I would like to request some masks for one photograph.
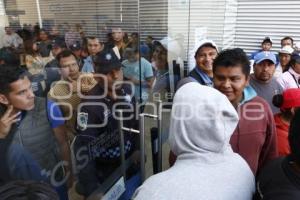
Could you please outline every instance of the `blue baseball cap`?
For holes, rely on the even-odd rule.
[[[274,64],[276,64],[276,58],[275,54],[269,51],[263,51],[261,52],[260,52],[254,56],[254,63],[257,64],[258,64],[265,60],[269,60]]]

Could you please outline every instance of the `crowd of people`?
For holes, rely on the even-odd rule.
[[[36,188],[40,187],[41,192],[32,194],[38,196],[48,192],[50,199],[68,200],[68,190],[75,185],[76,192],[88,199],[121,165],[121,154],[132,161],[126,168],[125,191],[119,199],[220,199],[224,200],[241,199],[300,199],[300,57],[299,50],[291,37],[284,37],[281,41],[281,48],[279,52],[272,51],[273,40],[269,37],[264,38],[261,44],[261,49],[248,56],[243,49],[237,48],[220,50],[212,40],[206,39],[199,41],[194,53],[195,67],[184,77],[170,69],[170,53],[173,49],[163,41],[155,41],[150,35],[145,42],[141,42],[138,33],[132,33],[129,37],[120,24],[113,24],[107,34],[107,38],[104,42],[98,37],[85,35],[84,30],[78,26],[67,29],[62,35],[56,25],[49,30],[37,28],[16,33],[9,27],[5,28],[6,34],[3,40],[4,47],[0,49],[0,154],[2,162],[0,169],[0,199],[8,199],[12,189],[18,187],[24,196],[28,195]],[[170,148],[169,157],[170,169],[149,178],[142,184],[139,172],[139,136],[130,131],[124,131],[124,152],[120,149],[119,122],[118,110],[123,110],[122,122],[126,128],[139,129],[138,115],[143,112],[149,113],[156,99],[171,106],[172,110],[165,124]],[[32,188],[24,191],[26,181],[31,181]]]

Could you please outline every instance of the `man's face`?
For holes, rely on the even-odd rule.
[[[213,78],[214,87],[218,90],[225,95],[226,95],[230,102],[234,105],[238,105],[238,103],[242,100],[243,96],[243,92],[244,88],[248,85],[249,79],[249,77],[246,77],[242,70],[242,66],[238,65],[239,66],[225,67],[221,66],[217,67],[214,73]]]
[[[209,47],[202,47],[198,52],[195,59],[196,59],[196,63],[198,67],[202,70],[207,73],[210,73],[212,70],[213,61],[216,57],[217,56],[217,52],[215,48]]]
[[[77,58],[80,58],[81,56],[81,52],[82,54],[81,49],[77,50],[75,50],[71,52],[75,54]]]
[[[286,67],[289,63],[291,59],[291,55],[289,54],[284,53],[280,53],[279,56],[279,60],[282,67]]]
[[[51,35],[56,36],[58,36],[60,33],[58,28],[54,26],[55,27],[52,27],[51,31]]]
[[[73,80],[77,80],[79,76],[79,67],[75,57],[72,54],[71,56],[62,58],[60,60],[60,72],[63,78],[63,79],[67,80],[71,79]]]
[[[281,47],[283,47],[287,45],[291,46],[292,48],[292,41],[290,39],[286,39],[282,41],[281,42]]]
[[[58,46],[53,46],[52,51],[53,56],[56,57],[59,53],[63,51],[63,48],[62,48]]]
[[[254,75],[256,79],[261,81],[264,82],[268,82],[272,79],[275,69],[275,65],[272,61],[268,60],[264,60],[258,64],[254,64]]]
[[[34,107],[34,94],[32,90],[31,83],[27,76],[26,76],[22,79],[20,79],[10,84],[10,92],[7,94],[0,94],[2,96],[1,99],[1,103],[7,105],[11,105],[13,106],[15,110],[23,110],[28,111],[33,109]]]
[[[12,29],[10,27],[6,27],[8,28],[5,28],[5,31],[7,35],[11,35],[12,33]]]
[[[91,55],[95,55],[101,51],[101,49],[102,45],[100,43],[98,39],[88,39],[88,43],[87,47],[88,49],[88,53]]]
[[[113,39],[115,42],[119,42],[123,40],[124,34],[121,28],[113,28],[112,31],[112,35]]]
[[[133,52],[131,52],[127,54],[126,57],[128,61],[134,63],[132,62],[137,62],[139,57],[139,53]]]
[[[44,41],[48,40],[48,36],[46,32],[42,31],[41,31],[39,35],[40,39],[40,40]]]
[[[273,45],[269,42],[264,42],[262,45],[262,50],[265,51],[270,51],[270,50],[272,46]]]

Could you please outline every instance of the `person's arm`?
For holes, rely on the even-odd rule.
[[[69,145],[68,140],[67,133],[65,125],[62,125],[55,128],[53,128],[54,135],[58,143],[61,155],[62,160],[67,162],[69,164],[65,165],[66,175],[70,174],[69,178],[68,179],[68,187],[70,188],[72,185],[73,178],[72,177],[72,171],[71,154]]]
[[[30,55],[26,54],[28,55],[25,55],[25,63],[27,70],[31,69],[34,61],[34,58]]]
[[[170,149],[169,156],[169,166],[171,167],[175,164],[177,157]]]
[[[68,186],[71,187],[72,185],[72,168],[70,152],[69,144],[64,120],[62,120],[63,116],[61,110],[58,105],[54,102],[50,100],[47,101],[48,116],[49,122],[52,129],[54,133],[54,137],[55,137],[58,143],[61,156],[62,160],[67,162],[67,165],[65,165],[66,175],[70,174],[68,181]]]
[[[286,84],[284,78],[284,73],[282,74],[278,77],[276,81],[277,81],[283,90],[286,88]]]
[[[153,84],[154,80],[154,77],[149,77],[148,79],[147,77],[144,83],[145,84],[147,88],[151,88]]]
[[[276,128],[275,123],[272,112],[269,106],[270,105],[265,105],[265,107],[266,111],[265,111],[267,127],[266,130],[266,136],[264,144],[262,148],[262,149],[259,160],[259,164],[258,169],[260,169],[268,162],[278,157],[277,139],[276,132]]]
[[[152,88],[152,87],[154,80],[154,75],[151,63],[147,62],[149,61],[143,60],[145,62],[145,66],[144,77],[146,77],[145,80],[145,86],[148,88]]]
[[[19,48],[23,43],[23,41],[21,37],[16,33],[14,33],[14,36],[13,45],[15,48]]]
[[[13,135],[16,128],[12,127],[14,123],[18,121],[18,117],[21,113],[12,114],[14,115],[11,114],[13,110],[13,106],[9,106],[4,113],[0,118],[0,160],[4,162],[2,164],[1,162],[0,171],[0,183],[2,179],[3,180],[10,180],[10,172],[9,167],[7,162],[7,153],[10,145],[13,139]]]

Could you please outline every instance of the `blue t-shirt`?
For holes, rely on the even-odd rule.
[[[134,62],[130,62],[127,60],[123,61],[122,64],[126,67],[122,68],[124,75],[124,77],[128,78],[132,77],[138,80],[140,79],[140,73],[141,73],[141,80],[142,82],[149,78],[151,78],[154,76],[152,66],[150,62],[143,58],[141,58],[141,72],[140,72],[139,67],[139,61]],[[142,85],[142,100],[145,101],[148,99],[149,92],[149,88],[148,88],[144,85]],[[134,94],[136,98],[136,99],[140,99],[140,86],[141,85],[137,84],[134,89]]]
[[[94,70],[92,58],[93,57],[89,56],[84,60],[84,64],[81,70],[81,72],[89,73],[93,73],[95,72]]]
[[[64,124],[65,122],[64,118],[63,120],[63,115],[60,108],[54,101],[48,100],[47,101],[47,112],[49,121],[51,128],[56,128]]]

